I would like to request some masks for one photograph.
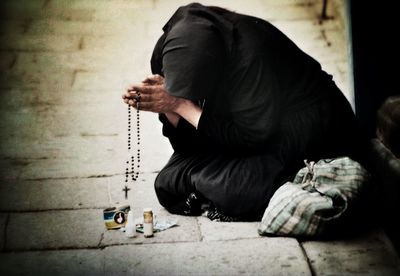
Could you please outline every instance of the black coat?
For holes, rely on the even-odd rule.
[[[163,134],[169,138],[175,152],[169,163],[161,172],[156,182],[156,190],[160,201],[166,208],[179,213],[173,206],[186,198],[189,192],[198,192],[211,201],[225,213],[233,215],[240,215],[263,211],[274,191],[302,167],[304,159],[316,159],[353,154],[354,115],[348,102],[332,80],[332,76],[323,71],[319,63],[300,49],[287,37],[271,24],[261,19],[236,13],[213,7],[205,7],[197,3],[180,7],[164,27],[164,34],[157,43],[152,56],[152,71],[165,77],[167,91],[172,95],[192,100],[202,106],[203,110],[197,129],[181,118],[176,129],[170,124],[164,115],[160,113],[160,119],[163,124]]]

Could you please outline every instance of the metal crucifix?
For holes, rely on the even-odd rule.
[[[131,189],[129,188],[125,185],[124,189],[121,190],[125,192],[125,199],[128,199],[128,191]]]

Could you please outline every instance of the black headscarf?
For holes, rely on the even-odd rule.
[[[172,95],[193,100],[201,100],[206,98],[216,87],[219,80],[217,79],[221,74],[231,47],[232,42],[231,40],[232,24],[220,14],[228,11],[220,8],[206,7],[195,3],[179,8],[163,28],[164,34],[158,39],[153,52],[151,60],[151,67],[153,74],[158,74],[165,77],[167,89]]]

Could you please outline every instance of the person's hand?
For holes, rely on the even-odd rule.
[[[132,84],[127,87],[122,97],[125,103],[135,107],[135,108],[139,107],[137,103],[139,99],[138,95],[133,89],[134,84]],[[160,85],[164,84],[164,78],[161,76],[157,74],[153,75],[150,75],[145,78],[142,82],[142,84],[146,86],[151,85]]]
[[[131,106],[135,106],[135,108],[139,99],[140,101],[138,94],[136,93],[132,90],[133,85],[134,84],[130,85],[126,88],[124,93],[122,96],[123,102]]]
[[[164,84],[164,78],[161,76],[157,74],[153,75],[150,75],[143,80],[142,83],[146,85],[160,85]]]
[[[143,80],[143,83],[146,85],[160,85],[164,84],[164,78],[161,76],[157,74],[155,75],[151,75],[147,77]],[[166,112],[165,115],[170,123],[175,127],[177,127],[177,125],[180,119],[180,116],[177,114],[173,112]]]
[[[124,102],[136,108],[144,111],[148,111],[158,113],[168,113],[175,112],[180,103],[182,99],[172,96],[166,91],[164,84],[164,78],[158,75],[154,75],[146,78],[142,83],[130,85],[127,90],[123,97]]]

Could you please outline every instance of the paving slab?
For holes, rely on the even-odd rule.
[[[192,243],[156,244],[130,245],[104,248],[105,264],[105,274],[110,275],[225,275],[311,275],[307,263],[297,242],[291,239],[275,238],[265,238],[261,239],[251,239],[232,241]]]
[[[207,217],[198,217],[198,220],[203,241],[214,241],[233,240],[242,239],[257,238],[262,239],[257,232],[258,222],[218,222],[209,220]]]
[[[333,20],[321,21],[317,18],[314,18],[310,20],[276,20],[270,21],[271,23],[283,32],[290,37],[291,34],[296,34],[300,32],[306,32],[307,35],[322,31],[323,30],[335,30],[341,33],[343,32],[343,23],[339,20]],[[304,35],[303,38],[304,40]]]
[[[27,19],[32,18],[38,16],[46,0],[36,0],[28,1],[20,0],[12,1],[0,1],[0,14],[2,19]]]
[[[36,71],[14,72],[8,71],[1,75],[0,80],[0,89],[4,90],[5,89],[15,88],[28,89],[41,89],[46,90],[61,91],[69,89],[71,87],[73,80],[73,71],[55,72],[40,71]],[[48,78],[48,74],[52,76],[51,78]]]
[[[102,209],[95,209],[83,210],[59,211],[33,212],[25,213],[12,213],[10,216],[7,231],[7,237],[6,250],[12,251],[17,250],[54,249],[69,248],[73,249],[80,248],[97,248],[100,242],[104,228],[102,216]]]
[[[84,275],[103,275],[104,261],[102,250],[60,250],[58,251],[42,251],[30,252],[0,253],[0,274],[3,275]]]
[[[33,180],[59,179],[70,178],[91,178],[109,176],[122,173],[122,169],[116,167],[110,162],[103,161],[98,163],[90,160],[76,158],[78,159],[49,159],[37,160],[20,169],[18,179]]]
[[[0,26],[0,33],[1,35],[6,34],[22,34],[28,28],[29,22],[29,21],[22,19],[6,20],[8,19],[3,20],[2,18],[2,22]]]
[[[126,126],[122,121],[127,121],[127,109],[121,105],[119,106],[121,114],[120,123],[116,114],[108,111],[100,112],[93,112],[97,107],[93,104],[69,105],[58,108],[55,103],[58,97],[51,99],[51,94],[48,97],[44,96],[42,101],[35,98],[35,96],[29,96],[24,100],[15,100],[13,104],[5,105],[6,110],[0,111],[0,116],[5,118],[0,124],[0,128],[7,129],[8,135],[1,133],[4,139],[10,138],[10,134],[13,134],[22,140],[28,137],[32,139],[39,138],[43,138],[45,134],[49,134],[48,138],[52,138],[50,141],[44,141],[42,142],[60,145],[60,141],[54,138],[59,138],[61,133],[67,133],[71,136],[76,135],[81,139],[81,143],[88,143],[87,138],[97,138],[101,140],[108,138],[118,136],[118,132],[126,131]],[[105,129],[98,129],[101,125]],[[95,118],[103,120],[98,122]],[[14,105],[16,110],[11,110]],[[74,113],[73,107],[77,107]]]
[[[111,8],[97,9],[93,17],[94,21],[107,21],[108,18],[119,18],[124,21],[134,21],[138,23],[146,21],[157,21],[161,22],[165,24],[164,17],[166,20],[168,16],[173,15],[164,10],[159,8],[159,2],[169,2],[172,6],[177,8],[181,5],[177,3],[182,1],[164,1],[166,0],[158,1],[151,1],[141,0],[139,1],[132,1],[127,4],[121,3],[124,5],[116,5],[117,8]],[[141,18],[138,20],[136,19]]]
[[[97,153],[103,154],[105,150],[125,151],[126,145],[127,109],[120,98],[120,92],[99,92],[97,97],[109,103],[106,109],[99,111],[97,101],[89,105],[90,95],[86,96],[74,91],[69,92],[70,97],[61,101],[57,94],[53,97],[51,92],[43,92],[41,98],[35,90],[10,89],[5,91],[6,95],[18,95],[6,104],[1,104],[2,110],[0,114],[2,118],[0,125],[2,140],[1,149],[4,156],[15,158],[32,158],[56,156],[60,158],[67,157],[67,158],[79,156],[90,161],[92,157],[98,158],[93,160],[105,160],[104,158],[117,157],[106,155],[99,159]],[[143,151],[145,156],[149,156],[153,158],[144,158],[143,163],[151,159],[147,165],[154,163],[153,156],[157,161],[164,148],[168,148],[168,155],[172,154],[167,140],[161,136],[161,124],[158,120],[156,114],[142,113],[141,118]],[[60,107],[55,107],[59,102],[64,104]],[[28,93],[27,97],[22,96],[23,92]],[[156,140],[161,141],[154,146]],[[40,143],[31,143],[34,141],[40,141]],[[41,162],[51,162],[50,160]]]
[[[6,222],[8,218],[8,214],[4,213],[1,213],[0,216],[0,251],[2,251],[5,245],[5,236],[6,226]]]
[[[5,97],[15,97],[8,102],[0,104],[1,109],[0,116],[5,119],[0,123],[0,127],[8,128],[11,131],[22,133],[22,139],[36,128],[42,133],[51,130],[62,130],[67,131],[72,134],[81,134],[87,138],[84,134],[89,133],[93,134],[127,132],[127,122],[128,108],[123,102],[121,96],[124,89],[122,85],[113,89],[101,90],[97,90],[95,96],[93,90],[86,91],[78,90],[67,90],[60,95],[54,90],[47,90],[43,89],[41,93],[36,89],[24,89],[20,88],[0,90]],[[145,113],[141,112],[140,115],[143,129],[141,134],[144,135],[157,133],[158,138],[162,138],[161,131],[161,125],[156,114],[152,113]],[[103,109],[99,110],[99,105],[106,103]],[[6,138],[9,136],[2,134]]]
[[[109,206],[108,187],[109,178],[92,178],[88,179],[52,179],[37,181],[16,180],[12,181],[3,181],[0,187],[0,211],[18,211],[41,210],[71,209],[92,208],[106,208]]]
[[[383,231],[375,231],[353,238],[334,241],[314,241],[304,242],[303,246],[311,264],[312,268],[316,275],[390,275],[400,275],[400,262],[398,257]]]
[[[34,35],[49,34],[55,35],[62,34],[69,34],[77,35],[75,34],[88,35],[96,35],[100,33],[103,35],[117,35],[121,32],[120,28],[124,29],[127,26],[119,21],[110,21],[104,22],[95,21],[91,22],[73,21],[58,20],[53,18],[44,18],[40,19],[33,20],[29,27],[27,31],[28,34],[36,34]]]
[[[70,0],[60,0],[56,1],[52,1],[48,6],[50,8],[69,9],[73,8],[74,9],[88,9],[93,8],[97,10],[108,10],[110,13],[112,9],[119,10],[123,10],[126,8],[147,9],[154,8],[154,1],[142,0],[129,1],[119,0],[115,0],[111,2],[107,1],[95,1],[97,2],[92,1]],[[166,0],[161,0],[164,1]]]
[[[22,92],[20,91],[24,89],[20,88],[4,88],[0,89],[2,96],[10,100],[8,101],[3,101],[0,105],[1,110],[0,113],[0,117],[4,118],[4,122],[1,123],[1,127],[7,127],[11,129],[15,129],[18,127],[13,124],[15,119],[13,118],[7,118],[9,117],[20,116],[15,114],[19,111],[26,110],[26,114],[29,108],[33,109],[34,105],[38,110],[40,105],[44,106],[51,105],[50,101],[54,98],[48,96],[44,96],[43,99],[39,99],[38,94],[35,90],[25,89],[26,96],[21,98]],[[0,133],[4,137],[8,137],[4,133]]]
[[[103,89],[107,89],[111,91],[114,89],[122,92],[122,89],[128,85],[132,80],[132,76],[125,76],[121,75],[116,77],[112,72],[107,73],[85,72],[77,72],[73,87],[74,90],[86,90],[102,88]],[[122,93],[118,96],[121,97]]]
[[[4,139],[11,139],[9,140],[15,139],[12,134],[21,134],[23,127],[29,127],[32,129],[34,128],[34,124],[38,121],[37,116],[33,117],[29,110],[25,109],[26,110],[21,109],[19,112],[13,111],[15,112],[0,111],[0,116],[2,119],[0,123],[1,137]],[[2,147],[6,148],[4,145]],[[23,135],[20,136],[23,138]]]
[[[122,59],[122,58],[117,59],[115,56],[109,55],[104,55],[104,53],[98,53],[96,54],[89,51],[75,51],[73,52],[20,52],[13,68],[15,70],[21,71],[26,70],[32,71],[30,70],[46,69],[47,72],[53,72],[57,70],[61,70],[63,71],[67,70],[90,71],[99,72],[115,70],[115,72],[121,71],[133,63],[133,55],[129,55],[129,58]],[[5,59],[0,61],[0,68],[8,69],[9,68],[14,57],[12,52],[4,52],[0,53],[0,57]]]
[[[109,195],[111,204],[129,204],[135,215],[137,214],[141,216],[142,214],[143,208],[153,208],[153,211],[156,212],[163,209],[159,203],[156,196],[154,188],[154,181],[156,177],[157,173],[141,173],[137,181],[129,181],[127,186],[130,188],[128,200],[124,199],[124,194],[122,190],[125,185],[125,175],[120,175],[122,176],[112,178],[109,183]]]
[[[50,110],[41,112],[41,116],[31,116],[31,112],[23,113],[8,113],[6,119],[0,122],[0,129],[4,130],[0,147],[1,151],[4,173],[8,171],[19,170],[21,178],[30,179],[77,177],[87,177],[97,175],[108,175],[124,172],[127,155],[126,146],[126,113],[125,108],[119,111],[121,115],[119,121],[117,112],[113,115],[108,112],[101,114],[89,111],[93,109],[82,107],[89,112],[85,115],[85,111],[61,113],[60,108],[55,112]],[[167,140],[161,133],[161,125],[155,114],[147,114],[142,116],[142,126],[147,128],[142,129],[142,170],[147,172],[158,171],[164,166],[172,153],[172,149]],[[155,145],[156,140],[160,141]],[[37,142],[32,144],[32,140]]]
[[[267,3],[263,10],[262,18],[272,21],[277,20],[311,20],[315,18],[319,15],[317,10],[313,7],[305,8],[301,6],[291,5],[282,5],[272,6]]]
[[[127,36],[107,36],[103,35],[91,36],[84,36],[83,44],[81,48],[82,51],[87,51],[91,52],[95,54],[102,53],[106,55],[110,55],[116,57],[124,56],[128,58],[136,53],[132,50],[136,48],[131,44],[137,43],[139,38],[142,38],[144,34],[143,28],[136,29],[133,24],[131,29],[125,33]],[[149,41],[148,39],[144,39],[139,42],[144,45],[137,50],[142,52],[150,46],[150,45],[154,47],[155,41]],[[138,22],[135,24],[144,25],[143,23]]]
[[[45,18],[61,20],[68,21],[89,22],[94,20],[96,11],[96,7],[97,1],[95,3],[93,0],[91,8],[75,8],[65,9],[62,7],[51,7],[51,5],[47,5],[41,9],[39,13],[32,17],[35,19],[39,18],[40,19]],[[48,1],[49,4],[59,1]]]
[[[37,36],[33,35],[17,34],[9,34],[3,35],[0,38],[2,42],[0,45],[0,50],[31,51],[73,51],[78,49],[79,42],[81,38],[79,35],[67,35],[61,36],[43,35]]]
[[[16,165],[11,166],[9,160],[6,160],[0,159],[0,178],[2,181],[9,180],[14,180],[18,178],[21,172],[21,167],[25,166],[24,165],[18,166],[14,166]]]
[[[223,0],[201,0],[199,1],[195,1],[204,5],[213,6],[219,6],[234,11],[259,17],[263,17],[265,14],[265,7],[262,3],[267,1],[249,1],[239,0],[235,1]],[[155,5],[155,12],[161,14],[157,17],[159,22],[166,22],[172,15],[179,6],[186,5],[193,2],[189,0],[182,0],[178,1],[157,1]],[[269,1],[272,4],[277,1]]]
[[[127,153],[124,149],[124,143],[120,143],[118,139],[104,139],[104,141],[96,141],[95,139],[88,139],[89,141],[80,141],[84,139],[62,139],[68,141],[77,141],[73,144],[60,144],[66,147],[59,151],[60,155],[65,153],[65,157],[55,159],[52,157],[54,153],[51,147],[47,148],[44,147],[42,152],[32,149],[28,149],[29,154],[23,152],[24,144],[20,145],[9,141],[8,145],[16,151],[6,150],[11,154],[20,151],[21,158],[14,158],[6,160],[2,160],[4,164],[4,174],[7,175],[7,170],[15,171],[19,178],[30,180],[38,180],[52,178],[73,178],[78,177],[82,178],[89,177],[109,177],[115,175],[122,175],[125,171]],[[141,172],[150,172],[159,171],[166,163],[169,157],[170,147],[164,142],[160,142],[161,148],[144,145],[141,150],[146,154],[141,161]],[[159,159],[154,161],[150,158],[146,158],[147,154],[152,154]],[[38,159],[44,154],[50,158],[46,158]],[[109,144],[114,140],[114,147]],[[82,148],[89,143],[88,148]],[[83,149],[81,150],[79,155],[79,148]],[[72,152],[67,152],[69,148]],[[91,145],[89,140],[93,141]],[[36,160],[31,157],[37,157]],[[97,151],[95,146],[98,146]]]
[[[7,71],[12,67],[14,66],[17,60],[17,55],[16,53],[8,52],[0,52],[0,71],[2,74]]]

